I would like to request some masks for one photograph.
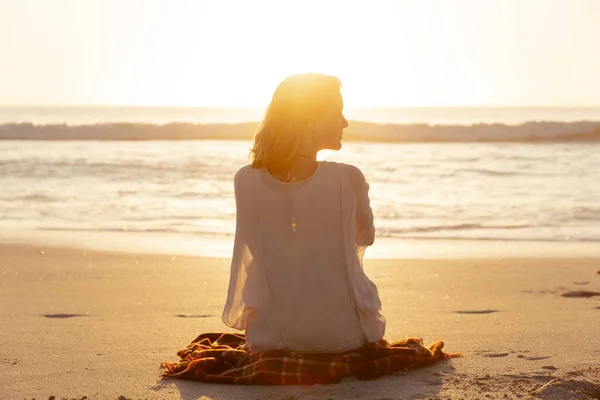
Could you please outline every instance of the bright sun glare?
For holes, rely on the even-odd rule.
[[[439,106],[532,105],[591,106],[600,104],[599,52],[595,38],[600,37],[600,26],[594,16],[600,12],[600,1],[552,2],[551,8],[545,0],[512,1],[506,0],[381,0],[369,2],[330,0],[279,1],[275,0],[177,0],[125,0],[81,1],[11,0],[0,4],[0,104],[58,104],[220,106],[265,106],[277,84],[286,76],[300,72],[320,72],[340,77],[347,106]]]
[[[436,73],[440,60],[451,55],[447,49],[440,47],[435,55],[430,50],[442,42],[447,25],[441,23],[442,12],[430,13],[427,5],[412,1],[402,2],[381,2],[371,17],[364,18],[364,6],[335,2],[308,1],[300,3],[260,1],[256,2],[236,2],[233,8],[226,2],[187,3],[187,12],[167,16],[167,26],[174,29],[146,32],[154,46],[168,49],[167,58],[140,71],[139,79],[157,84],[160,89],[157,98],[148,93],[139,95],[134,101],[139,102],[153,98],[157,101],[166,98],[179,105],[195,105],[209,101],[218,104],[234,103],[245,106],[266,104],[276,84],[285,77],[296,72],[321,72],[337,76],[343,81],[346,105],[421,105],[452,104],[456,96],[439,90],[440,84],[447,86],[449,82],[439,82],[447,76],[454,76],[453,85],[463,93],[473,92],[468,69],[459,63],[445,65],[444,74]],[[156,82],[161,70],[177,72],[161,82]],[[426,25],[412,16],[429,12],[430,20]]]

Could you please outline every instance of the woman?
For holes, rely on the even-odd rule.
[[[343,130],[348,124],[342,113],[343,105],[339,79],[319,74],[298,74],[285,79],[277,88],[260,127],[256,133],[251,155],[252,164],[239,169],[234,180],[237,211],[236,233],[228,295],[222,318],[226,326],[245,331],[247,344],[252,352],[280,349],[306,353],[327,353],[347,351],[383,339],[386,321],[380,312],[381,304],[376,287],[363,272],[362,258],[365,248],[374,242],[373,216],[368,195],[369,187],[361,171],[352,165],[317,161],[317,152],[324,149],[340,150]]]

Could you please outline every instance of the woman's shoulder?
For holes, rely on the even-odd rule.
[[[255,180],[259,178],[260,169],[253,168],[251,164],[242,167],[235,173],[233,182],[235,187],[241,190],[241,188],[246,188],[252,185]]]
[[[238,169],[234,176],[234,180],[242,179],[251,175],[260,173],[259,172],[259,170],[255,168],[253,168],[251,164],[248,164]]]
[[[365,179],[362,171],[356,166],[351,164],[336,162],[331,162],[327,161],[322,164],[328,168],[334,169],[335,168],[344,173],[352,180],[357,180],[355,179],[363,180]]]
[[[363,172],[355,165],[345,163],[328,161],[320,161],[319,170],[332,174],[337,174],[342,173],[352,181],[364,181],[365,179]],[[260,178],[261,170],[253,167],[250,163],[242,167],[235,173],[234,180],[236,183],[243,182],[249,182]]]

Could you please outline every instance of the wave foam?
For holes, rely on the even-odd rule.
[[[600,141],[600,121],[564,122],[532,121],[517,125],[492,124],[455,125],[402,124],[385,124],[362,122],[352,122],[343,134],[346,140],[390,142],[557,142],[580,141]],[[173,123],[163,125],[132,123],[113,123],[71,126],[66,124],[56,125],[37,125],[29,123],[15,123],[0,125],[0,140],[178,140],[223,139],[250,140],[258,127],[258,123],[249,122],[236,124],[207,124]]]

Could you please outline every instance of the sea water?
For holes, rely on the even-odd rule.
[[[17,232],[30,237],[46,233],[46,237],[95,238],[91,243],[109,238],[122,243],[150,237],[166,251],[181,249],[182,237],[194,254],[226,256],[230,250],[235,228],[235,207],[232,178],[236,171],[247,163],[251,140],[5,140],[0,142],[0,238],[9,238]],[[600,249],[600,142],[578,142],[566,141],[538,142],[516,141],[510,142],[420,143],[348,141],[339,152],[323,151],[318,155],[321,160],[351,163],[362,169],[369,183],[378,241],[390,249],[406,249],[402,244],[424,241],[431,243],[507,243],[588,244]],[[108,122],[97,116],[94,124]],[[67,112],[62,118],[71,118]]]

